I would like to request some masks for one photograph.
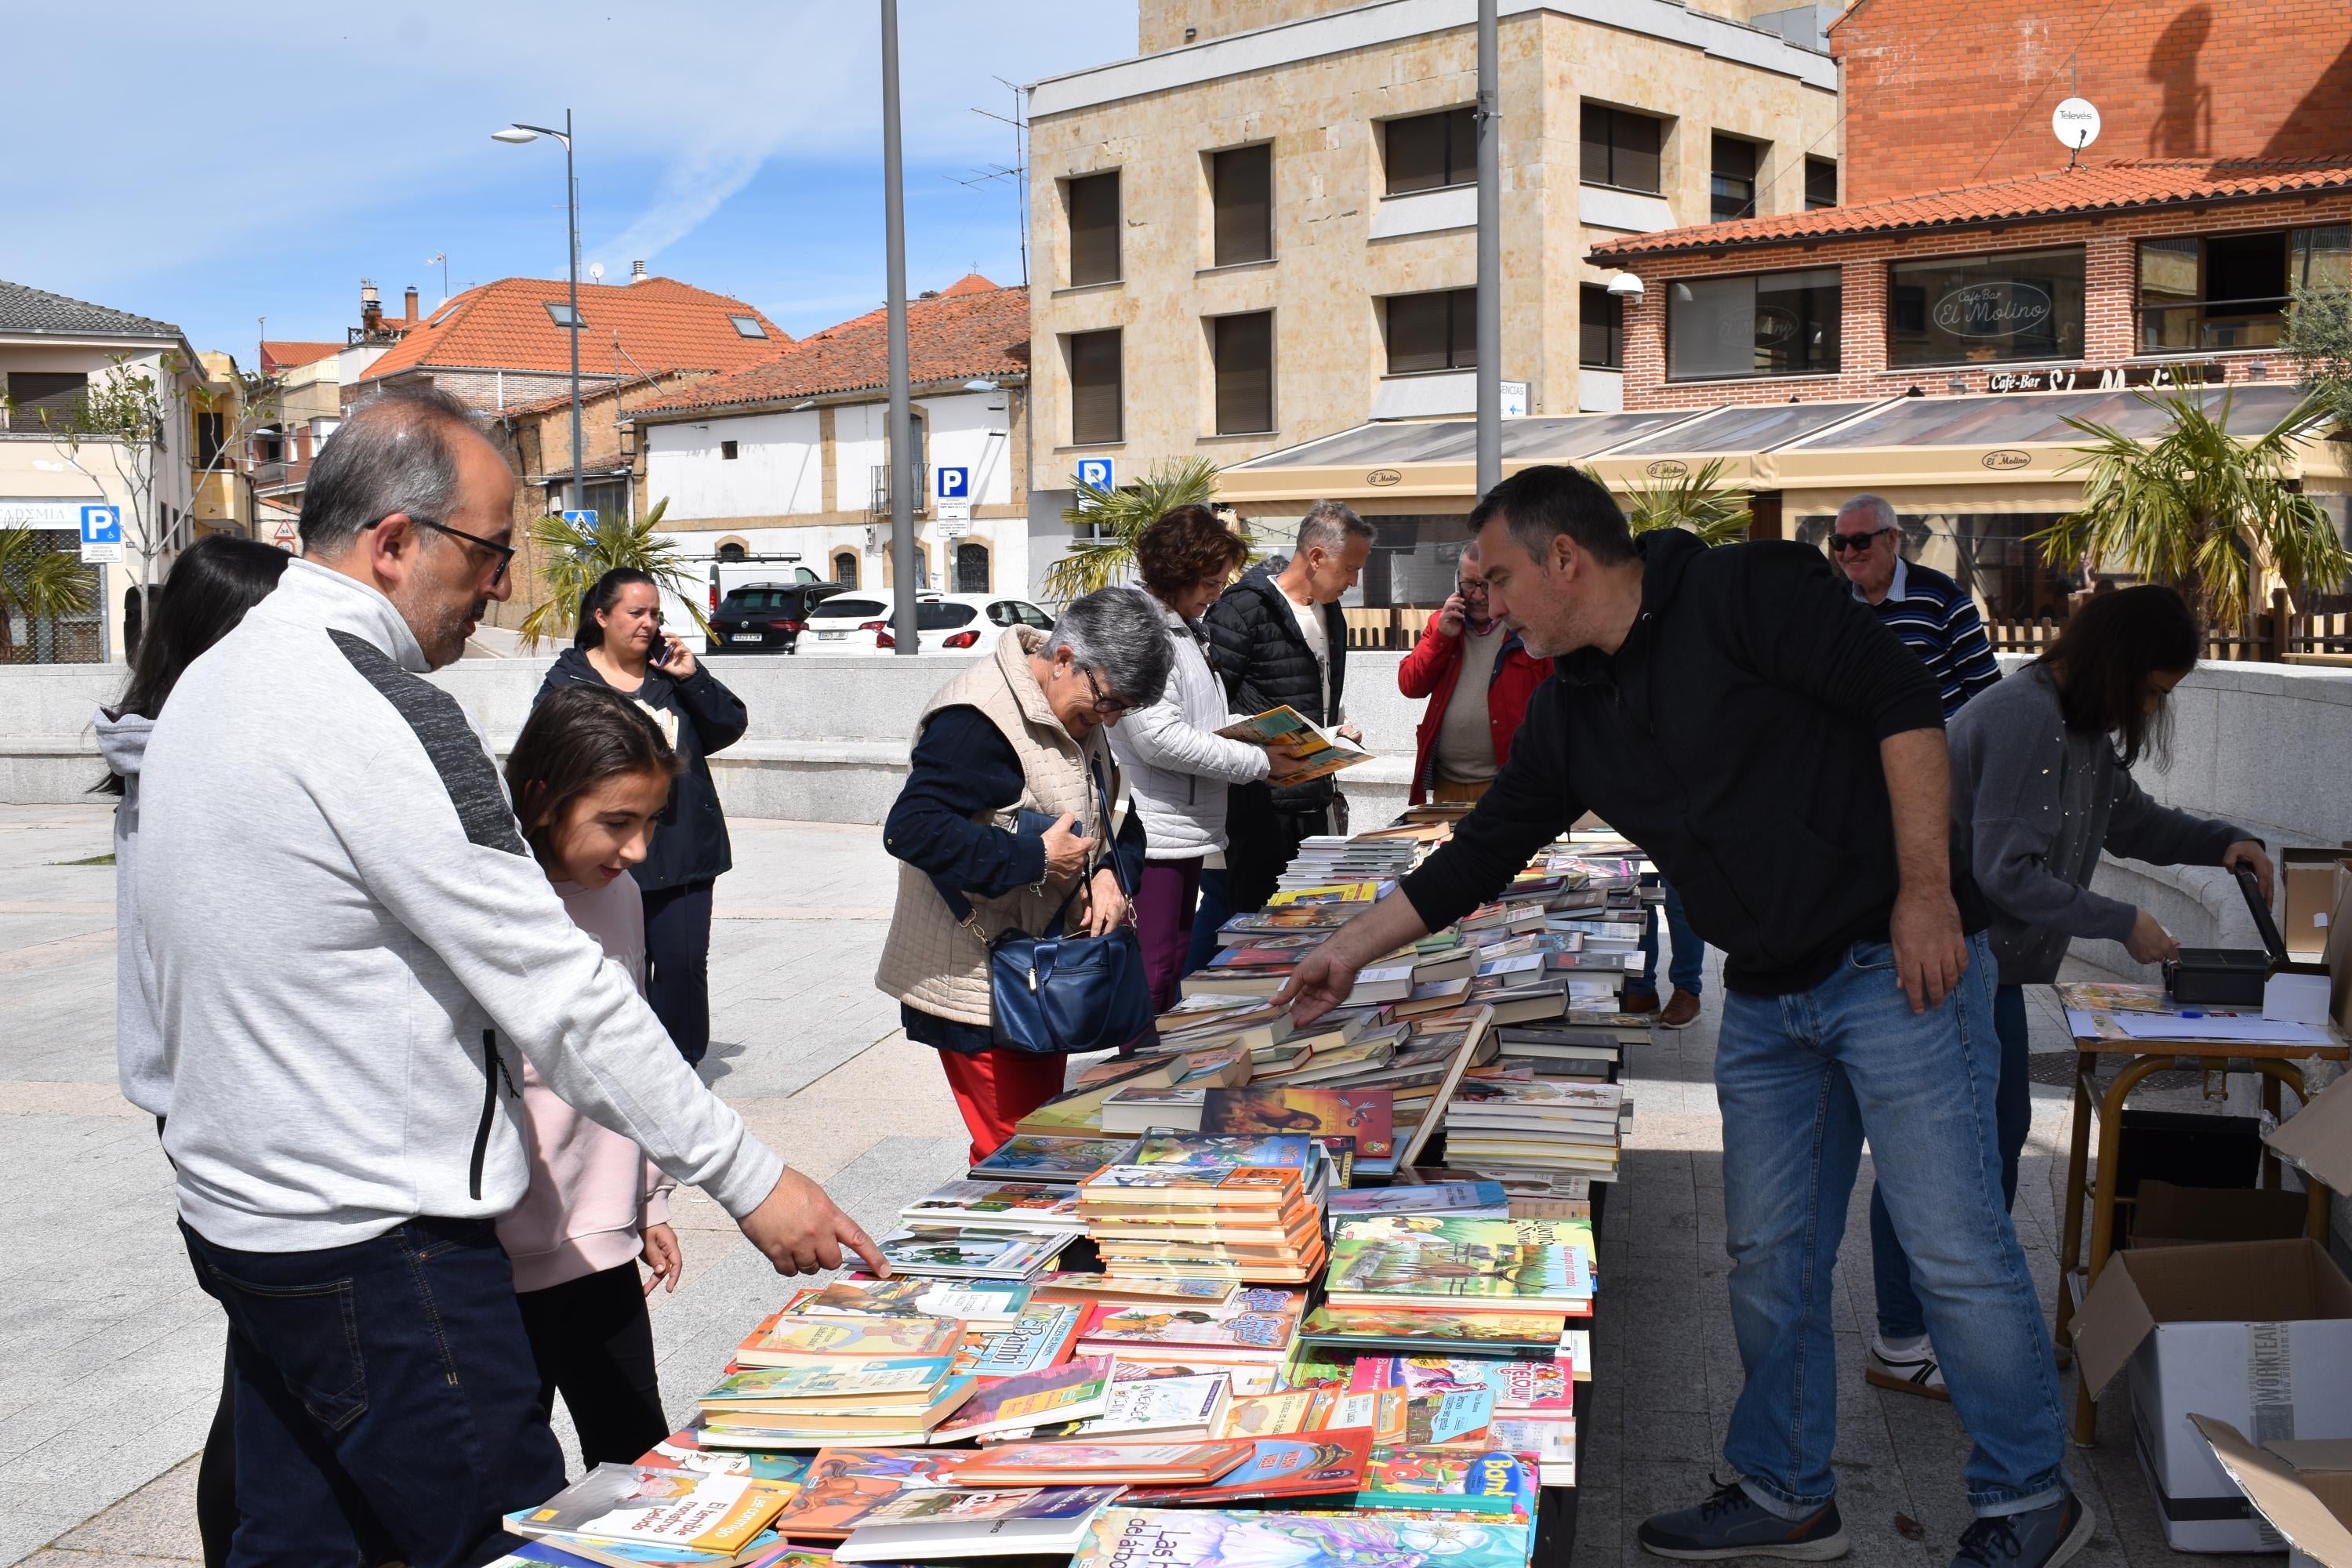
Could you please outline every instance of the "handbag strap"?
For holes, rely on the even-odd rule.
[[[941,896],[956,923],[971,931],[986,945],[992,945],[992,941],[980,922],[978,912],[962,892],[941,890]],[[1091,858],[1048,923],[1046,937],[1060,935],[1072,904],[1100,868]],[[1099,805],[1098,832],[1107,837],[1112,834],[1111,803],[1105,773],[1098,758],[1089,757],[1087,764]],[[1108,859],[1119,889],[1132,906],[1135,894],[1114,850],[1108,853]]]

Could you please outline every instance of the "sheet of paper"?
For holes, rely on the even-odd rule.
[[[2314,1026],[2269,1020],[2257,1016],[2202,1016],[2126,1012],[2111,1015],[2127,1037],[2138,1041],[2213,1041],[2326,1047],[2335,1043],[2326,1030]]]

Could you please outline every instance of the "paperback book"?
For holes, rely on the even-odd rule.
[[[932,1490],[903,1492],[877,1505],[861,1519],[834,1553],[835,1563],[919,1562],[931,1558],[1065,1553],[1084,1541],[1090,1521],[1121,1494],[1118,1486],[1030,1488],[1003,1490]]]
[[[518,1534],[561,1542],[567,1539],[667,1546],[730,1556],[750,1545],[793,1498],[792,1489],[741,1476],[708,1474],[675,1468],[604,1463],[539,1507],[507,1515],[507,1524]]]
[[[1359,1568],[1367,1563],[1412,1564],[1417,1568],[1527,1568],[1532,1546],[1532,1524],[1504,1519],[1453,1521],[1439,1529],[1423,1520],[1371,1513],[1298,1512],[1121,1507],[1108,1509],[1095,1520],[1073,1560],[1072,1568],[1221,1568],[1240,1563],[1281,1564],[1285,1568]]]
[[[1136,1488],[1124,1501],[1140,1505],[1183,1505],[1202,1507],[1274,1500],[1345,1500],[1363,1486],[1373,1442],[1370,1431],[1360,1428],[1321,1431],[1294,1436],[1281,1436],[1255,1438],[1250,1459],[1208,1485],[1182,1488]]]

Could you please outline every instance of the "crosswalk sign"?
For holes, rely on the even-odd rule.
[[[562,514],[565,522],[579,529],[592,541],[596,536],[599,513],[595,509],[586,510],[568,510]]]

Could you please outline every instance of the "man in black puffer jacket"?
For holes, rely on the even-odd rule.
[[[1346,652],[1346,626],[1337,600],[1355,584],[1371,549],[1372,529],[1340,502],[1319,501],[1302,519],[1294,555],[1263,562],[1233,584],[1202,618],[1210,639],[1208,660],[1223,683],[1234,711],[1251,715],[1286,704],[1318,724],[1335,725],[1350,739],[1361,738],[1340,721]],[[1229,786],[1226,913],[1249,912],[1262,908],[1305,837],[1326,831],[1335,786],[1328,777],[1279,788],[1262,782]]]

